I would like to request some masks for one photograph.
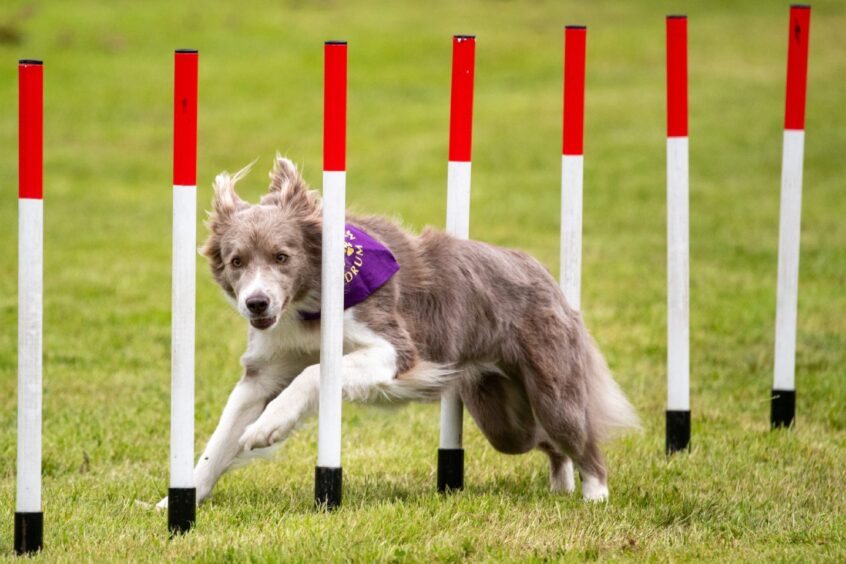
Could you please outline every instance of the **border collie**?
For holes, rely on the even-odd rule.
[[[527,254],[426,229],[419,235],[412,235],[384,217],[346,217],[343,395],[348,401],[371,402],[432,401],[446,391],[457,393],[478,427],[497,451],[517,455],[538,448],[549,456],[551,490],[572,493],[575,487],[574,465],[580,471],[583,498],[596,501],[608,499],[607,470],[598,444],[616,429],[638,426],[636,413],[616,383],[577,311],[570,307],[555,280],[541,264]],[[213,206],[207,224],[210,234],[202,249],[215,279],[231,303],[249,323],[248,347],[241,359],[243,374],[227,401],[219,423],[194,469],[198,502],[206,499],[223,473],[286,439],[303,419],[316,413],[319,387],[321,244],[321,196],[309,188],[292,162],[277,155],[267,194],[254,206],[238,198],[234,185],[249,172],[249,166],[232,176],[225,172],[215,177]]]

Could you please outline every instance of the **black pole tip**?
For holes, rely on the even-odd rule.
[[[197,54],[199,50],[195,49],[176,49],[175,52],[177,54]]]
[[[194,526],[196,519],[196,488],[169,488],[168,493],[168,527],[171,537],[188,532]]]
[[[343,40],[327,40],[329,41],[325,41],[325,45],[347,45],[347,41]]]
[[[668,15],[665,17],[669,20],[670,19],[687,19],[687,16],[685,15],[677,14],[673,14],[672,15]]]
[[[315,469],[315,504],[320,509],[333,510],[337,508],[341,505],[342,497],[342,468],[323,467],[317,466]]]
[[[20,65],[43,65],[43,61],[42,60],[32,59],[20,59],[19,62]]]
[[[670,410],[666,410],[666,444],[665,451],[667,455],[684,450],[689,450],[690,446],[691,424],[690,411]]]
[[[795,390],[779,390],[773,389],[771,403],[771,429],[785,428],[789,428],[793,426],[795,418],[795,408],[796,394]]]
[[[437,489],[439,493],[445,493],[451,491],[464,490],[464,448],[452,449],[447,449],[439,448],[438,453],[437,480]]]
[[[585,25],[567,25],[566,24],[565,29],[585,29],[586,31],[587,26]]]
[[[16,512],[14,518],[14,549],[17,555],[32,554],[37,553],[43,549],[43,512]]]
[[[805,9],[809,10],[811,9],[811,5],[807,4],[794,4],[790,5],[791,9]]]
[[[457,34],[453,36],[453,38],[459,40],[466,40],[475,39],[477,35],[463,34]]]

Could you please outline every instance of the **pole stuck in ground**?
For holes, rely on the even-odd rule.
[[[792,5],[790,11],[790,18],[782,165],[780,215],[776,324],[774,363],[774,377],[771,408],[771,424],[772,428],[789,427],[793,424],[795,415],[795,368],[801,213],[808,52],[811,7],[806,5]]]
[[[473,92],[475,68],[475,35],[455,35],[453,41],[448,171],[446,232],[463,239],[469,238]],[[462,443],[463,421],[463,406],[456,390],[450,390],[443,393],[441,400],[440,423],[440,437],[438,454],[437,487],[439,492],[464,489],[464,452]]]
[[[561,207],[560,280],[561,288],[570,305],[578,311],[580,307],[581,269],[582,245],[584,106],[585,82],[586,26],[566,26],[565,31],[563,117]]]
[[[560,275],[560,287],[571,307],[580,311],[582,246],[584,113],[586,46],[586,27],[578,25],[565,26],[563,86],[561,190]],[[572,461],[568,458],[563,469],[566,483],[574,483],[574,470]]]
[[[345,222],[347,80],[347,43],[343,41],[327,41],[324,47],[324,144],[321,320],[320,384],[318,424],[318,455],[315,473],[315,501],[318,507],[337,508],[342,502],[341,431],[344,288],[344,244]]]
[[[667,219],[668,313],[667,372],[666,450],[668,454],[689,448],[691,429],[689,395],[690,350],[689,305],[689,196],[688,95],[687,49],[687,16],[668,16],[666,20],[667,76]]]
[[[171,404],[170,482],[168,494],[168,528],[171,534],[184,533],[193,527],[196,515],[196,490],[193,477],[194,449],[195,312],[196,226],[196,198],[198,51],[185,49],[175,51],[173,170],[173,262],[172,285],[172,381]]]
[[[19,210],[18,331],[18,382],[16,507],[14,521],[14,549],[17,554],[35,553],[43,548],[43,515],[41,503],[42,431],[43,234],[43,63],[37,60],[20,60],[19,65]]]

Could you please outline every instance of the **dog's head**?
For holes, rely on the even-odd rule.
[[[244,201],[235,192],[235,184],[248,173],[251,165],[232,175],[221,173],[215,178],[213,208],[206,223],[210,233],[201,251],[209,261],[213,275],[242,316],[248,319],[253,327],[262,330],[275,326],[281,315],[293,304],[300,305],[319,296],[319,285],[322,229],[321,222],[321,201],[316,192],[310,189],[290,160],[277,156],[270,178],[268,193],[255,206]]]

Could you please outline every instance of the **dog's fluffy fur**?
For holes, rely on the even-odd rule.
[[[574,491],[573,462],[580,471],[584,498],[596,501],[607,498],[607,472],[598,444],[616,428],[637,427],[637,415],[616,384],[578,312],[569,306],[555,280],[541,264],[524,253],[473,241],[465,241],[429,228],[417,237],[380,217],[348,217],[348,221],[389,247],[401,267],[395,276],[366,300],[344,312],[343,395],[348,400],[368,402],[436,399],[445,390],[455,390],[487,439],[500,452],[520,455],[538,447],[549,456],[552,490]],[[282,442],[302,419],[316,411],[319,386],[320,320],[301,320],[297,312],[319,310],[321,254],[321,202],[317,193],[309,189],[291,161],[277,156],[268,192],[256,206],[245,203],[235,193],[235,184],[248,170],[216,177],[213,209],[207,223],[210,234],[201,252],[208,258],[214,278],[241,314],[251,322],[247,350],[241,360],[245,369],[195,470],[198,501],[206,498],[222,474],[257,452]]]

